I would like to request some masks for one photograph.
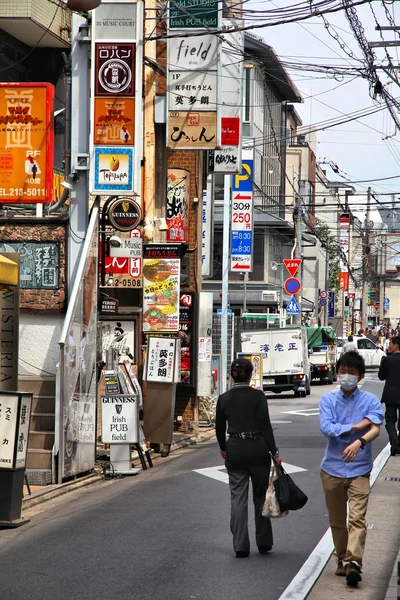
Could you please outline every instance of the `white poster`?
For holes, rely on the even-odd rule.
[[[177,350],[176,339],[168,338],[150,337],[148,340],[146,380],[152,382],[173,383],[174,381],[176,365],[176,356]]]
[[[0,395],[0,468],[7,469],[14,468],[13,461],[17,426],[18,408],[18,395]]]
[[[32,400],[32,396],[21,396],[21,407],[18,431],[17,453],[16,454],[15,468],[21,468],[25,467],[27,453],[31,410]]]
[[[212,354],[212,337],[200,337],[199,340],[198,358],[200,362],[211,362]]]
[[[138,399],[136,395],[117,395],[113,396],[103,396],[101,400],[102,406],[102,442],[109,444],[132,444],[140,442],[139,441]]]

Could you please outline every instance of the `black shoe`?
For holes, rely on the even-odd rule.
[[[236,558],[245,558],[249,557],[250,553],[249,551],[236,551]]]
[[[261,554],[265,554],[271,551],[272,550],[272,546],[260,546],[262,547],[258,547],[258,552]]]
[[[390,454],[391,456],[395,456],[396,454],[400,454],[400,448],[394,445],[391,446]]]
[[[346,565],[346,582],[348,586],[353,587],[357,587],[358,583],[362,581],[361,573],[361,569],[359,565],[355,562],[351,562]]]

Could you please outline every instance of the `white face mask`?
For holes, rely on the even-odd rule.
[[[354,389],[357,385],[359,377],[355,375],[347,374],[341,374],[343,375],[338,375],[338,380],[341,387],[342,388],[347,391]]]

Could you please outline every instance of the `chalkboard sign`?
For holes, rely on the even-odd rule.
[[[59,289],[59,259],[60,251],[58,242],[51,242],[31,241],[27,242],[19,241],[0,241],[0,252],[18,252],[20,255],[20,289]]]

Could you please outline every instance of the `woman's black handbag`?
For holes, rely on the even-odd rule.
[[[273,482],[277,499],[282,512],[289,510],[293,511],[298,510],[304,507],[308,500],[308,498],[285,471],[282,466],[278,470],[278,478]]]

